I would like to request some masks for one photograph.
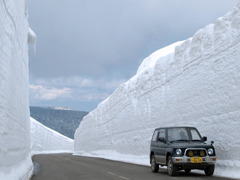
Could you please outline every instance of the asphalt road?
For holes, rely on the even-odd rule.
[[[96,158],[92,158],[77,156],[73,156],[70,154],[50,154],[46,155],[37,155],[33,156],[33,160],[35,165],[34,174],[31,180],[161,180],[159,179],[166,180],[223,180],[228,178],[213,177],[215,176],[209,177],[201,174],[191,173],[187,175],[183,172],[179,172],[177,176],[173,177],[168,176],[166,169],[160,168],[159,173],[152,173],[150,167],[125,163]]]

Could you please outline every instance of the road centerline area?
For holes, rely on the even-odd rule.
[[[122,179],[129,180],[129,178],[122,176],[116,174],[111,172],[106,172],[109,174],[113,176],[118,177]]]
[[[64,157],[64,159],[71,161],[72,163],[79,164],[85,166],[89,166],[91,165],[81,162],[75,161],[72,159]]]

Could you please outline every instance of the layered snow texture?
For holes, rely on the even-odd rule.
[[[32,118],[30,118],[31,124],[31,148],[32,154],[52,153],[67,152],[73,152],[74,141],[71,139],[43,125],[34,119]]]
[[[240,158],[239,154],[240,148],[240,100],[240,2],[234,9],[223,17],[218,19],[215,24],[212,24],[198,31],[193,37],[182,42],[179,42],[158,51],[154,53],[144,60],[136,75],[127,82],[119,86],[115,92],[98,106],[98,108],[88,114],[81,123],[75,134],[75,154],[95,156],[107,158],[107,152],[110,158],[121,160],[128,156],[128,161],[135,162],[136,156],[142,157],[146,157],[142,164],[149,164],[148,156],[150,147],[150,140],[154,129],[163,126],[196,126],[203,136],[208,136],[208,140],[214,140],[218,158],[216,174],[226,176],[240,177]],[[117,157],[112,157],[110,153],[117,154]]]
[[[1,0],[0,3],[0,179],[11,180],[27,179],[31,176],[33,167],[30,154],[30,134],[29,111],[28,84],[29,82],[28,73],[28,37],[29,27],[27,19],[26,0]]]

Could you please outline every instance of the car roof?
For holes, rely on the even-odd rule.
[[[167,127],[161,127],[154,129],[157,130],[164,129],[177,128],[195,128],[196,130],[196,127],[190,126],[171,126]]]

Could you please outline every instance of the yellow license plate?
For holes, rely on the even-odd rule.
[[[191,159],[191,163],[202,163],[202,158],[200,157],[192,157]]]

